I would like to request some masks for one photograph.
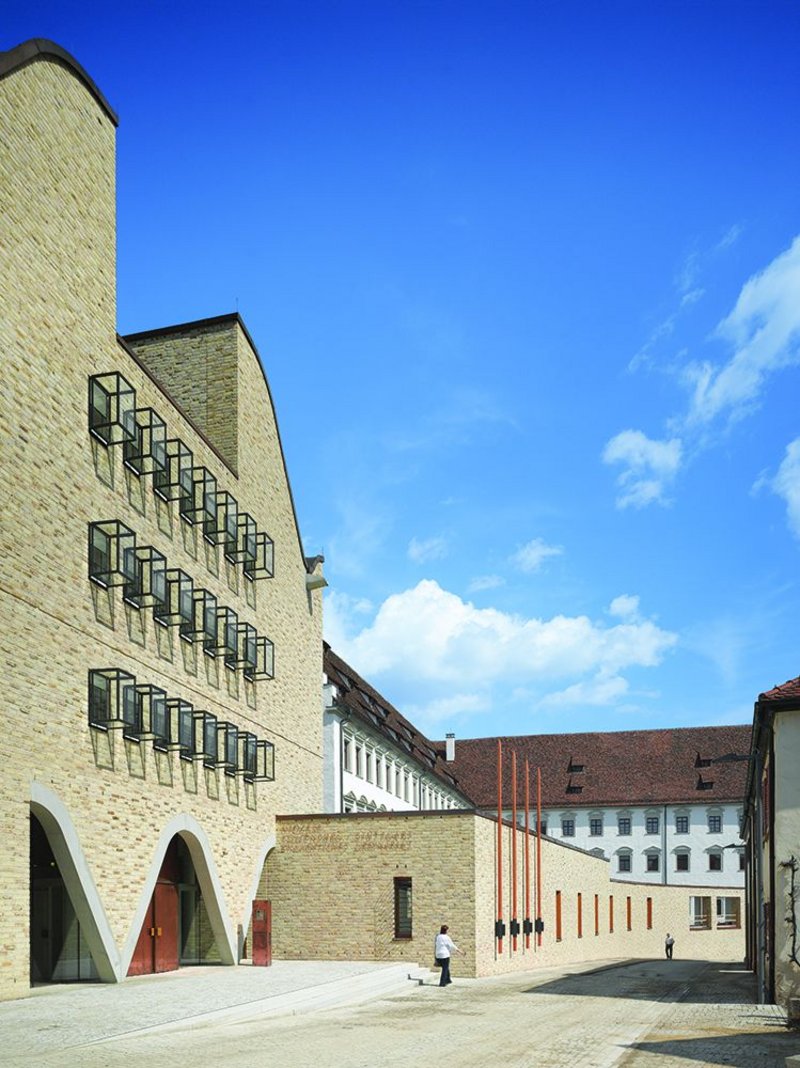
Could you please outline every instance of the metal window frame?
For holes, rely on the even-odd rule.
[[[393,881],[394,915],[394,939],[406,941],[413,939],[413,880],[411,876],[395,876]],[[405,916],[400,915],[404,912]]]
[[[123,586],[123,599],[136,608],[151,607],[155,609],[166,604],[167,589],[166,580],[167,565],[165,556],[150,545],[134,549],[134,565],[135,577]]]
[[[218,606],[217,597],[207,589],[201,587],[193,589],[193,607],[192,620],[180,623],[180,631],[181,637],[190,642],[204,642],[208,639],[216,642],[217,632],[217,612]]]
[[[227,606],[218,606],[216,611],[217,627],[216,637],[204,639],[204,651],[212,656],[225,658],[229,655],[236,656],[238,649],[238,614],[231,608]]]
[[[256,581],[273,578],[275,574],[275,562],[274,543],[268,534],[259,531],[256,535],[255,560],[244,559],[244,576],[251,581]]]
[[[214,520],[216,516],[218,486],[216,476],[207,468],[201,465],[193,467],[191,471],[191,493],[181,496],[179,509],[181,518],[193,525],[205,524]]]
[[[218,743],[217,766],[222,767],[228,776],[234,776],[238,773],[239,760],[238,727],[230,722],[217,722],[217,739]]]
[[[245,666],[243,674],[245,678],[253,682],[272,680],[275,676],[275,651],[273,641],[263,636],[256,636],[256,664]]]
[[[163,470],[154,473],[153,482],[153,492],[165,501],[182,501],[191,495],[192,489],[191,475],[194,467],[193,454],[180,438],[167,439],[165,446],[165,465]]]
[[[134,436],[132,441],[124,441],[123,446],[123,463],[138,477],[154,476],[166,470],[166,453],[167,431],[166,423],[152,407],[135,408],[134,415]]]
[[[218,756],[218,717],[213,713],[205,711],[194,711],[195,731],[195,748],[194,759],[202,763],[207,767],[216,769]]]
[[[136,390],[119,372],[109,372],[88,377],[88,427],[90,435],[107,447],[134,441],[135,437]],[[97,390],[103,394],[107,402],[107,412],[100,412],[95,401]]]
[[[194,615],[194,589],[192,577],[181,569],[172,568],[167,570],[165,574],[166,586],[166,595],[164,603],[154,606],[153,614],[156,622],[164,626],[179,626],[185,623],[193,623]]]
[[[256,666],[257,647],[258,635],[255,627],[251,624],[244,622],[238,622],[236,628],[236,652],[227,651],[225,655],[225,665],[233,670],[250,667],[253,671]]]
[[[151,684],[138,684],[135,688],[135,699],[137,711],[137,725],[130,733],[126,731],[124,736],[129,736],[139,741],[148,740],[153,740],[161,734],[155,730],[154,720],[161,714],[168,725],[167,700],[167,694],[162,688]]]
[[[103,588],[111,588],[117,586],[123,586],[135,580],[135,564],[136,536],[133,530],[117,520],[102,520],[88,523],[88,576],[91,581]],[[106,570],[99,571],[93,562],[94,538],[97,533],[108,539],[106,550],[109,566]]]
[[[224,556],[232,563],[256,563],[257,549],[256,541],[258,529],[253,517],[248,512],[237,512],[236,522],[235,539],[231,539],[229,534],[225,540]]]
[[[203,525],[204,537],[210,542],[215,545],[223,544],[232,539],[235,540],[238,521],[238,502],[228,491],[218,491],[216,497],[216,515],[213,521],[207,519]]]
[[[135,699],[136,678],[132,673],[116,668],[102,668],[88,670],[88,718],[89,726],[102,730],[121,729],[126,725],[125,704]],[[97,716],[93,711],[96,706],[94,695],[94,686],[96,679],[105,679],[108,684],[105,706],[105,715]]]

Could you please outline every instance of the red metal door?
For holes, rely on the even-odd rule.
[[[271,917],[271,904],[269,900],[258,899],[253,901],[252,910],[252,962],[254,966],[270,966],[272,962]]]
[[[175,970],[179,967],[178,948],[178,888],[175,884],[158,882],[156,886],[153,899],[154,905],[154,920],[155,936],[153,940],[154,946],[154,971],[161,972]]]
[[[154,971],[153,944],[154,940],[152,934],[154,927],[154,899],[151,898],[128,971],[128,976],[150,974]]]

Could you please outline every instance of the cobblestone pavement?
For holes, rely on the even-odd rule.
[[[82,1068],[161,1068],[166,1063],[199,1061],[206,1067],[247,1068],[280,1062],[298,1068],[407,1068],[411,1064],[444,1062],[450,1068],[695,1068],[728,1065],[738,1068],[783,1068],[786,1055],[800,1052],[800,1033],[786,1031],[784,1018],[775,1007],[752,1004],[753,978],[740,967],[675,960],[637,962],[600,969],[578,966],[482,980],[457,979],[446,991],[427,983],[406,995],[284,1018],[251,1018],[227,1024],[186,1021],[186,1026],[166,1033],[124,1035],[102,1045],[56,1050],[21,1060],[0,1060],[4,1065],[75,1066]]]

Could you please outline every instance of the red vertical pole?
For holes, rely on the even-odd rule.
[[[529,762],[526,757],[525,766],[525,868],[525,919],[529,922],[531,913],[530,904],[530,775]],[[530,935],[526,930],[525,939],[525,947],[530,949]]]
[[[517,947],[517,941],[516,927],[518,915],[517,900],[517,762],[516,751],[512,749],[512,873],[512,943],[512,948],[516,953]]]
[[[502,954],[503,948],[502,926],[503,914],[502,840],[503,823],[502,818],[502,742],[498,738],[497,749],[498,813],[497,818],[497,926],[498,952]]]
[[[536,903],[537,919],[541,920],[542,916],[542,890],[541,867],[541,770],[537,767],[537,827],[536,886]],[[537,934],[537,945],[541,947],[542,941],[542,935],[540,930]]]

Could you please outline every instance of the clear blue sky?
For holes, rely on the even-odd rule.
[[[86,67],[118,112],[119,330],[125,333],[232,311],[238,306],[260,350],[274,393],[306,549],[327,556],[326,633],[338,651],[432,736],[652,727],[749,721],[757,693],[800,673],[800,151],[800,7],[795,3],[479,3],[46,4],[5,4],[0,48],[36,35],[55,39]]]

